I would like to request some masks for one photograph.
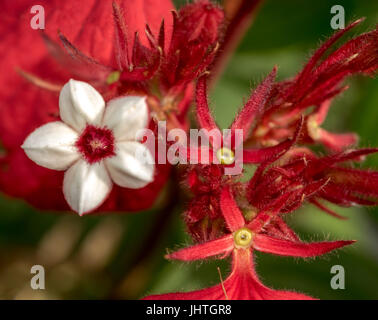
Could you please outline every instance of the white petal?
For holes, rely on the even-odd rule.
[[[154,160],[150,152],[146,146],[138,142],[121,142],[116,144],[116,156],[104,159],[112,180],[118,185],[127,188],[137,189],[141,188],[153,181],[154,173]]]
[[[110,192],[112,187],[112,183],[108,173],[107,172],[105,166],[102,162],[96,163],[91,165],[84,160],[80,160],[65,172],[63,187],[64,197],[72,209],[82,215],[99,207],[107,197]]]
[[[70,79],[61,90],[59,99],[60,115],[61,118],[64,122],[80,132],[87,124],[100,125],[101,123],[105,107],[105,103],[102,97],[92,86],[87,83]]]
[[[147,126],[148,122],[148,109],[145,97],[137,96],[128,96],[114,99],[108,102],[105,111],[103,124],[113,131],[116,141],[129,140],[138,140],[137,136],[137,132]]]
[[[62,122],[59,121],[48,123],[34,130],[25,140],[21,147],[24,149],[28,157],[39,165],[50,169],[59,170],[65,170],[77,160],[81,157],[74,144],[78,138],[78,133]]]

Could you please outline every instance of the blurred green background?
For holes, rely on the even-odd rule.
[[[164,203],[164,194],[155,209],[136,214],[88,216],[81,218],[73,215],[39,212],[21,201],[0,196],[0,299],[81,299],[114,298],[135,299],[147,294],[196,289],[220,282],[216,266],[221,266],[223,279],[229,270],[228,262],[215,261],[187,264],[165,261],[163,256],[167,248],[174,249],[190,243],[181,221],[182,207],[174,208],[175,214],[169,216],[170,204]],[[282,79],[293,76],[302,66],[313,50],[328,36],[333,32],[330,27],[330,8],[337,3],[345,8],[346,22],[365,15],[366,21],[343,39],[373,28],[378,20],[378,1],[364,0],[331,1],[267,0],[211,95],[211,100],[219,125],[226,127],[250,91],[275,64],[279,65],[278,78]],[[305,240],[340,239],[357,239],[357,244],[321,258],[306,260],[285,258],[264,254],[257,254],[257,269],[264,283],[274,288],[294,289],[322,299],[378,299],[378,210],[361,208],[334,209],[349,218],[345,221],[337,220],[308,205],[291,216],[288,222]],[[361,137],[360,146],[378,146],[378,79],[357,77],[347,80],[351,88],[337,98],[332,107],[325,126],[333,131],[356,131]],[[30,268],[37,264],[45,266],[46,275],[46,290],[30,290]],[[333,290],[330,285],[331,275],[330,270],[333,265],[343,265],[346,273],[346,290]],[[371,156],[363,166],[378,168],[378,156]],[[178,7],[187,1],[175,1]],[[174,192],[168,186],[165,193]]]

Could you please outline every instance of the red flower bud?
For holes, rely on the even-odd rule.
[[[224,16],[223,11],[217,6],[206,0],[201,0],[183,7],[178,13],[174,13],[174,23],[171,42],[162,67],[162,71],[165,77],[162,78],[165,85],[166,89],[179,86],[192,81],[201,73],[205,71],[213,59],[220,36],[219,35],[220,29]]]

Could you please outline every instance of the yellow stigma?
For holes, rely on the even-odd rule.
[[[242,228],[234,232],[234,244],[236,248],[241,248],[246,249],[250,247],[252,243],[253,238],[253,234],[251,230],[247,228]]]
[[[216,153],[217,158],[221,164],[228,165],[233,164],[235,160],[235,157],[234,153],[231,149],[224,147],[219,149],[218,149]]]

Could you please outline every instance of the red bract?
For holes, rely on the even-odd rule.
[[[292,240],[288,240],[281,237],[272,236],[267,234],[271,219],[278,214],[281,208],[286,202],[290,194],[286,194],[279,198],[269,210],[260,212],[255,218],[247,222],[240,211],[228,187],[224,187],[221,193],[220,207],[228,229],[230,233],[218,239],[183,249],[168,255],[168,258],[189,261],[204,259],[214,256],[225,257],[232,254],[233,268],[231,273],[227,279],[219,285],[206,289],[185,293],[175,293],[149,296],[145,299],[271,299],[311,299],[311,297],[296,292],[273,290],[263,285],[259,280],[254,270],[253,255],[254,250],[283,256],[304,257],[312,257],[321,255],[354,242],[355,241],[343,241],[308,243]]]
[[[219,30],[222,24],[224,16],[222,9],[206,0],[201,0],[194,3],[184,6],[177,14],[173,13],[174,23],[172,37],[169,48],[167,48],[161,70],[162,74],[162,83],[166,90],[173,92],[182,90],[182,86],[196,79],[198,75],[206,70],[206,69],[213,60],[219,39]]]
[[[220,165],[197,165],[190,168],[187,175],[187,183],[193,195],[193,199],[189,203],[184,215],[185,222],[189,233],[196,242],[201,242],[215,239],[224,233],[225,227],[219,204],[221,188],[225,185],[229,185],[232,189],[237,190],[241,189],[241,184],[234,181],[228,176],[224,175],[224,168]]]
[[[220,214],[219,207],[219,191],[224,179],[222,168],[216,165],[211,165],[209,166],[195,166],[188,171],[187,181],[190,189],[194,193],[194,198],[189,202],[188,207],[184,215],[186,224],[189,232],[196,241],[202,241],[217,238],[223,229],[223,220]]]
[[[363,157],[369,154],[377,152],[378,149],[361,149],[358,150],[346,152],[320,158],[309,152],[303,153],[293,151],[293,158],[289,157],[286,164],[271,167],[266,170],[266,166],[261,166],[256,172],[254,176],[249,183],[247,193],[247,197],[250,203],[256,208],[261,209],[281,195],[288,192],[295,192],[295,196],[281,209],[281,212],[290,212],[298,208],[306,201],[310,202],[331,215],[339,216],[320,202],[320,200],[326,200],[330,202],[341,206],[364,205],[378,205],[378,172],[374,171],[357,169],[346,166],[344,164],[353,161],[359,161]]]
[[[359,36],[350,40],[322,60],[327,50],[343,35],[362,21],[361,19],[351,24],[344,29],[337,32],[316,51],[300,73],[294,79],[280,82],[274,86],[268,105],[261,122],[256,128],[253,134],[252,139],[266,145],[275,144],[285,138],[293,132],[293,123],[311,107],[315,106],[314,110],[310,112],[306,118],[303,141],[310,143],[316,142],[325,145],[329,150],[340,151],[357,142],[357,137],[354,133],[342,134],[330,133],[319,127],[324,121],[333,98],[348,87],[340,85],[347,76],[355,74],[372,75],[376,72],[378,65],[378,29]]]

